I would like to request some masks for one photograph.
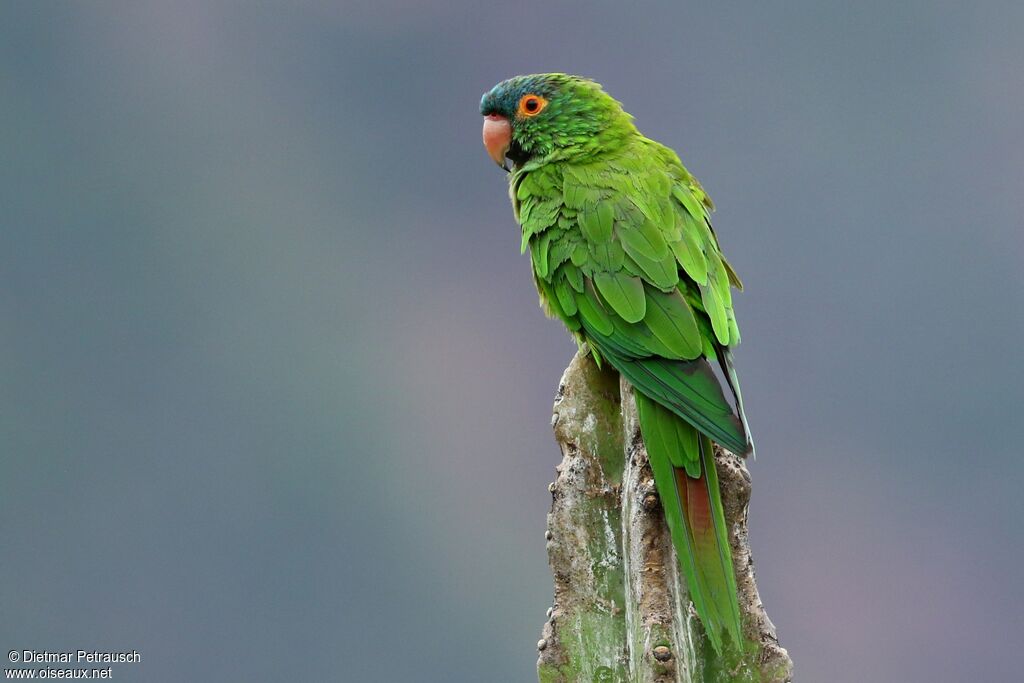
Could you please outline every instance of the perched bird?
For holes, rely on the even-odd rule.
[[[482,96],[483,141],[491,158],[509,172],[510,195],[515,215],[522,228],[522,251],[529,249],[535,283],[544,309],[566,325],[582,348],[585,343],[598,365],[606,361],[635,388],[640,426],[672,539],[698,614],[714,649],[721,653],[726,637],[739,649],[743,649],[736,583],[714,461],[712,441],[743,457],[753,451],[730,349],[740,341],[729,287],[743,288],[740,280],[722,254],[708,217],[714,205],[674,151],[642,135],[620,104],[593,81],[564,73],[517,76],[498,84]],[[711,363],[719,365],[732,398],[728,401]]]

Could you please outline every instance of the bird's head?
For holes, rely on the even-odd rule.
[[[491,159],[507,170],[506,157],[519,167],[531,160],[552,158],[584,158],[601,150],[607,150],[635,129],[619,103],[603,91],[600,85],[588,79],[559,73],[548,73],[514,77],[497,84],[482,97],[480,109],[485,119],[483,127],[483,140]]]

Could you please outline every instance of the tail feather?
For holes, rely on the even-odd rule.
[[[706,477],[702,476],[698,479],[689,476],[684,469],[674,468],[673,472],[676,482],[676,488],[685,511],[690,528],[695,538],[705,542],[714,531],[714,523],[712,519],[711,510],[710,496],[706,486]]]
[[[704,626],[710,642],[717,652],[723,652],[723,630],[738,648],[742,648],[741,628],[735,578],[711,441],[704,435],[697,434],[698,452],[689,451],[679,436],[679,431],[695,429],[666,408],[638,392],[636,396],[641,429],[674,546],[687,583],[691,599]],[[698,471],[699,477],[690,476]]]

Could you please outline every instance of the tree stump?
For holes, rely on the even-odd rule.
[[[554,499],[547,520],[547,549],[554,580],[554,600],[539,643],[539,683],[721,683],[740,681],[780,683],[792,680],[792,663],[779,641],[758,595],[748,540],[747,517],[752,481],[742,459],[716,446],[716,461],[736,574],[746,647],[744,652],[718,658],[710,646],[689,597],[667,529],[640,433],[632,390],[612,369],[599,369],[588,354],[578,353],[563,375],[554,404],[553,426],[563,457],[550,488]]]

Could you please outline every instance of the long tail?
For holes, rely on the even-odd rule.
[[[710,641],[716,652],[723,652],[723,630],[740,650],[743,646],[736,584],[711,441],[685,421],[653,400],[637,391],[636,396],[641,431],[645,441],[656,484],[676,551],[685,575],[692,600]]]

